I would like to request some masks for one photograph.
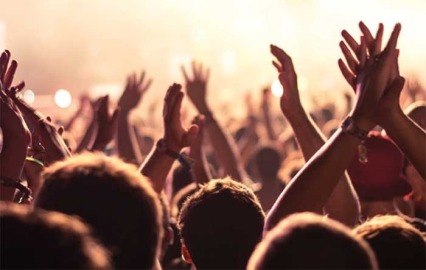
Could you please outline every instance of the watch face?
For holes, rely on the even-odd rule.
[[[352,118],[348,117],[343,123],[342,125],[342,129],[345,131],[353,131],[354,129],[353,121]]]

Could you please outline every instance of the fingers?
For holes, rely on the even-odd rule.
[[[349,46],[352,50],[352,51],[356,53],[359,52],[360,46],[352,36],[345,30],[343,30],[341,34],[344,39]]]
[[[57,130],[58,134],[61,136],[62,136],[64,131],[64,127],[62,126],[60,126]]]
[[[2,53],[1,60],[1,68],[0,79],[3,83],[4,82],[4,78],[6,74],[7,71],[10,58],[10,52],[7,50],[6,50]]]
[[[386,46],[383,53],[385,54],[389,54],[393,52],[397,53],[396,52],[396,48],[398,39],[401,29],[401,24],[399,23],[397,23],[394,28],[393,30]]]
[[[6,87],[6,89],[9,89],[12,83],[14,75],[16,71],[17,66],[17,62],[14,60],[12,60],[12,61],[9,68],[8,68],[4,78],[4,87]]]
[[[25,86],[25,82],[23,81],[22,81],[19,83],[15,86],[14,85],[15,91],[15,93],[13,93],[14,95],[20,92]]]
[[[287,61],[286,60],[287,57],[289,57],[282,49],[272,44],[270,46],[270,50],[273,55],[277,58],[280,63],[283,69],[285,66]]]
[[[282,68],[280,64],[277,62],[273,60],[272,63],[275,68],[276,68],[279,73],[283,72],[282,71]]]
[[[140,84],[141,86],[143,82],[145,77],[145,71],[142,71],[141,75],[137,84],[139,86]]]
[[[367,47],[369,51],[370,55],[373,55],[373,53],[375,46],[375,42],[374,38],[371,33],[367,26],[361,21],[359,24],[360,29],[364,36]]]
[[[361,37],[361,42],[359,56],[359,66],[357,70],[357,72],[360,72],[363,67],[364,67],[367,60],[367,52],[366,43],[364,37]]]
[[[149,79],[145,86],[143,86],[143,92],[144,92],[149,89],[153,81],[152,79]]]
[[[207,81],[209,80],[210,74],[210,68],[207,68],[204,75],[204,81],[208,82]]]
[[[338,61],[338,65],[340,69],[343,76],[349,84],[350,85],[354,88],[355,82],[356,77],[354,75],[346,66],[342,59],[339,59]]]
[[[382,23],[380,23],[376,34],[374,48],[372,56],[374,57],[375,56],[381,53],[382,41],[384,29],[384,27]]]
[[[357,62],[350,51],[346,45],[342,40],[339,44],[340,47],[342,52],[343,53],[349,68],[352,72],[352,73],[356,73],[358,64]]]
[[[183,65],[181,67],[181,71],[183,75],[186,82],[190,81],[189,80],[189,78],[185,69]]]
[[[181,90],[181,86],[178,84],[174,83],[174,84],[170,86],[166,94],[164,101],[164,109],[163,114],[164,118],[168,121],[173,115],[175,111],[177,102],[179,98],[178,96],[180,92],[181,93],[183,98],[183,93],[179,90]]]

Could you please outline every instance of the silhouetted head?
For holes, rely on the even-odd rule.
[[[198,269],[207,268],[231,268],[235,269],[245,268],[248,260],[257,243],[261,240],[264,222],[264,213],[257,198],[251,190],[244,185],[228,178],[220,180],[213,180],[203,186],[185,202],[180,214],[178,223],[182,239],[183,247],[182,246],[183,255],[188,261],[192,261]]]
[[[117,268],[152,268],[159,253],[160,240],[162,236],[161,213],[158,197],[148,180],[139,173],[136,167],[117,159],[98,154],[85,153],[54,164],[47,168],[42,175],[44,182],[35,203],[36,207],[63,212],[67,214],[80,216],[86,222],[92,226],[96,234],[102,241],[105,246],[111,250],[114,264]]]
[[[32,211],[27,207],[15,204],[0,203],[1,253],[1,269],[13,269],[17,268],[24,269],[111,269],[112,265],[110,264],[108,251],[99,243],[92,236],[88,227],[77,219],[57,212],[49,212],[41,210]]]
[[[326,220],[321,216],[311,213],[298,213],[290,216],[281,221],[275,228],[268,232],[264,239],[257,247],[250,259],[248,266],[249,270],[258,269],[377,269],[374,255],[367,243],[360,238],[354,236],[348,228],[341,224],[330,219]]]
[[[377,216],[365,222],[354,229],[355,233],[367,241],[375,253],[377,258],[380,269],[426,269],[426,245],[425,240],[421,232],[408,223],[402,218],[398,216],[388,215]]]

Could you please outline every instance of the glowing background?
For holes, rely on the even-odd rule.
[[[174,81],[182,82],[179,66],[183,63],[188,63],[194,58],[202,61],[211,67],[210,99],[214,101],[235,101],[244,102],[243,93],[247,91],[258,91],[276,78],[276,73],[270,62],[269,44],[274,43],[283,48],[292,56],[298,74],[305,83],[306,92],[315,94],[324,93],[332,98],[334,93],[347,87],[338,69],[337,60],[341,55],[338,45],[341,29],[347,29],[350,33],[359,34],[358,23],[362,19],[374,32],[379,22],[385,23],[385,39],[396,22],[401,22],[403,27],[399,42],[401,73],[406,76],[423,74],[426,67],[426,0],[358,0],[354,1],[320,0],[239,0],[235,1],[225,0],[208,1],[198,0],[126,0],[116,1],[94,0],[28,0],[10,1],[0,0],[0,49],[8,48],[19,64],[16,80],[25,79],[28,87],[38,94],[54,93],[57,89],[64,88],[70,90],[74,97],[83,92],[96,96],[109,91],[114,98],[121,92],[126,75],[133,71],[146,70],[154,82],[146,98],[151,104],[155,99],[160,100],[168,86]],[[426,78],[419,78],[422,83],[426,84]]]

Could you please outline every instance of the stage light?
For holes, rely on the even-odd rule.
[[[35,95],[33,91],[30,89],[28,89],[24,91],[22,95],[23,100],[27,103],[30,104],[34,103],[35,99]]]
[[[68,91],[64,89],[60,89],[56,91],[54,98],[56,105],[61,108],[66,108],[70,106],[72,102],[72,97],[69,91]]]
[[[277,97],[281,97],[283,94],[284,90],[279,80],[280,79],[275,79],[277,80],[274,80],[271,86],[271,90],[273,95]]]

